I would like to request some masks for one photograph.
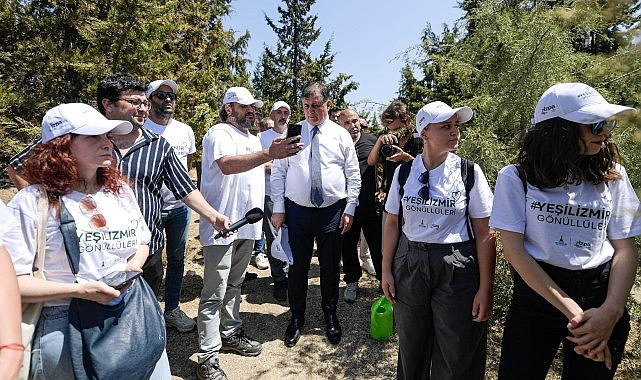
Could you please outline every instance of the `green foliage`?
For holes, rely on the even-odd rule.
[[[80,0],[56,0],[44,1],[6,0],[0,7],[0,17],[5,33],[0,34],[0,84],[5,92],[0,97],[0,124],[11,130],[14,143],[2,145],[0,155],[5,158],[39,132],[38,126],[45,110],[65,101],[80,101],[95,105],[95,89],[100,79],[107,75],[122,72],[132,73],[145,82],[165,77],[176,80],[180,86],[177,118],[193,126],[198,139],[218,118],[218,111],[224,90],[230,85],[246,85],[248,81],[245,54],[249,34],[234,39],[233,32],[223,29],[222,17],[230,13],[230,0],[102,0],[91,2]]]
[[[328,86],[334,107],[345,108],[349,105],[345,100],[346,94],[357,88],[358,84],[350,80],[352,76],[341,73],[334,79],[330,79],[335,54],[331,52],[331,40],[325,43],[322,53],[314,60],[310,51],[313,44],[320,37],[321,30],[316,27],[318,16],[308,14],[315,0],[296,1],[292,0],[283,0],[285,7],[278,6],[277,10],[280,16],[277,22],[265,15],[266,22],[279,38],[275,48],[265,47],[254,73],[252,83],[257,92],[258,96],[269,105],[278,100],[285,100],[292,109],[292,120],[299,120],[304,118],[301,106],[301,94],[304,87],[311,82],[318,81]]]

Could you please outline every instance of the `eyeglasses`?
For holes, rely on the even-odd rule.
[[[136,108],[141,108],[148,110],[151,108],[151,103],[148,101],[142,101],[138,99],[131,99],[119,98],[118,100],[126,101],[127,102]]]
[[[615,127],[616,125],[616,120],[603,120],[596,123],[592,124],[591,123],[590,129],[591,127],[591,134],[596,135],[600,134],[604,127],[607,127],[610,133]]]
[[[108,228],[106,219],[103,214],[99,212],[97,204],[91,196],[88,195],[81,199],[79,203],[79,207],[82,212],[87,215],[91,215],[89,221],[89,226],[96,230],[107,230]]]
[[[173,101],[177,99],[177,94],[172,92],[158,91],[154,94],[159,100],[164,101],[168,96],[172,102]]]
[[[419,189],[418,194],[423,200],[429,200],[429,190],[430,186],[429,181],[429,171],[424,171],[419,177],[419,182],[425,185]]]

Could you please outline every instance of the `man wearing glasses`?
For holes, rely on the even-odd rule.
[[[175,327],[179,332],[187,332],[193,330],[196,325],[195,321],[187,316],[179,307],[183,278],[185,253],[191,218],[191,210],[181,201],[176,199],[167,186],[163,185],[161,190],[163,199],[162,220],[166,242],[165,250],[167,262],[164,297],[165,301],[165,320],[167,325]],[[146,94],[151,104],[149,115],[143,127],[165,138],[171,145],[176,155],[187,171],[191,170],[193,155],[196,151],[194,132],[190,126],[172,118],[175,111],[178,87],[175,81],[168,79],[164,80],[160,79],[152,82],[147,86]]]

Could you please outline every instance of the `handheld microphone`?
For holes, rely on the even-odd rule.
[[[247,224],[252,224],[257,222],[263,218],[263,211],[257,207],[250,210],[246,213],[244,218],[232,224],[228,229],[223,229],[214,236],[214,240],[225,236],[231,231],[237,230],[239,228]]]

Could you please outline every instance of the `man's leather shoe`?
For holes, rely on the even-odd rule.
[[[301,333],[301,329],[304,323],[303,319],[292,318],[286,330],[284,342],[287,347],[292,347],[296,345],[300,337]]]
[[[325,316],[326,322],[326,335],[328,339],[331,344],[337,344],[340,342],[342,335],[342,330],[338,319],[335,313],[330,313]]]

